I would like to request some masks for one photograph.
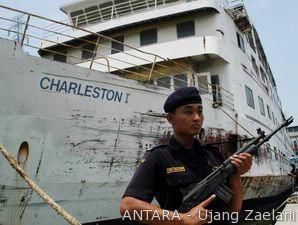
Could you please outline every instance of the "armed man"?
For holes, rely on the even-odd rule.
[[[148,216],[139,221],[151,225],[164,225],[168,224],[175,225],[198,225],[205,224],[211,221],[211,211],[221,211],[238,212],[242,209],[243,189],[241,181],[241,175],[245,173],[251,168],[252,162],[252,156],[247,153],[242,153],[238,155],[234,155],[230,158],[233,166],[237,168],[237,173],[227,180],[227,185],[233,192],[230,202],[226,204],[219,199],[214,195],[199,203],[194,207],[184,214],[180,212],[178,217],[173,216],[181,204],[183,198],[193,186],[203,179],[224,161],[217,148],[202,144],[195,138],[200,132],[204,119],[202,101],[198,89],[194,87],[185,87],[177,90],[168,97],[164,104],[164,109],[167,114],[167,119],[173,128],[173,134],[167,145],[158,146],[146,152],[144,158],[135,173],[123,196],[120,207],[120,211],[123,217],[128,211],[131,215],[135,212],[139,214],[146,212]],[[161,207],[158,207],[151,203],[155,197]],[[164,217],[165,209],[168,213],[168,217]],[[158,213],[160,217],[156,216]]]

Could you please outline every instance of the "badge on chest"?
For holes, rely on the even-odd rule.
[[[184,166],[180,166],[178,167],[172,167],[166,168],[166,170],[167,174],[178,173],[185,172],[185,167]]]

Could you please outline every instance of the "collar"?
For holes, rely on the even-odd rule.
[[[172,135],[168,143],[169,148],[174,150],[178,150],[185,149],[185,147]],[[201,146],[201,145],[197,139],[195,137],[194,139],[194,146]]]

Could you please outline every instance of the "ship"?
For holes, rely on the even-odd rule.
[[[298,126],[290,126],[292,127],[288,127],[287,130],[289,134],[291,140],[293,152],[292,158],[291,156],[290,161],[293,169],[292,170],[296,177],[296,190],[298,186],[298,147],[297,143],[298,139]]]
[[[77,0],[61,6],[61,10],[66,14],[67,20],[61,22],[38,15],[1,5],[0,30],[0,143],[17,159],[19,164],[33,180],[59,204],[81,222],[111,224],[120,217],[119,206],[121,198],[145,151],[157,145],[166,143],[173,132],[163,110],[163,104],[168,95],[178,88],[188,86],[196,86],[202,95],[205,118],[202,130],[198,136],[202,143],[216,145],[225,159],[255,136],[259,127],[268,134],[286,119],[278,93],[276,83],[257,30],[249,17],[243,1],[206,0]],[[287,129],[283,128],[258,150],[258,154],[254,156],[252,169],[242,177],[244,189],[244,208],[259,210],[274,209],[293,192],[294,181],[289,160],[293,154]],[[54,212],[25,182],[1,154],[0,159],[0,225],[67,224],[65,220]]]

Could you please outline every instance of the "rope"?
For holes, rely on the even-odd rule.
[[[243,126],[237,121],[227,112],[221,107],[218,108],[221,110],[234,122],[245,131],[253,137],[255,136]]]
[[[67,221],[72,225],[81,225],[81,223],[76,220],[73,216],[66,211],[60,206],[48,195],[32,180],[20,166],[18,163],[2,145],[0,143],[0,150],[4,156],[9,162],[11,165],[17,172],[28,184],[43,200],[47,203],[59,214]]]

